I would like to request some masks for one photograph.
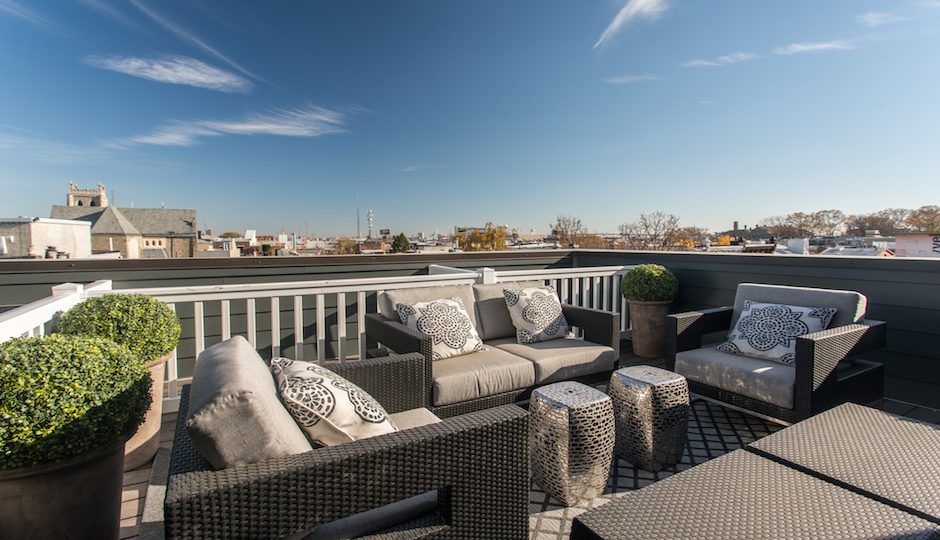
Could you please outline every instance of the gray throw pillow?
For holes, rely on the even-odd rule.
[[[209,464],[218,470],[271,458],[311,451],[312,447],[289,413],[280,402],[274,382],[266,363],[243,337],[237,336],[207,348],[198,356],[191,387],[189,411],[180,412],[187,415],[185,427],[196,448]]]

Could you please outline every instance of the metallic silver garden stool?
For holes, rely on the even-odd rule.
[[[530,420],[529,426],[531,461],[533,479],[549,494],[568,507],[580,500],[592,499],[602,494],[608,482],[615,440],[613,409],[610,397],[598,390],[574,381],[568,381],[551,384],[534,390],[529,404]]]
[[[676,464],[681,460],[687,439],[688,418],[690,409],[688,383],[682,375],[651,366],[638,365],[619,369],[612,374],[609,389],[609,393],[613,402],[616,427],[616,443],[615,452],[617,456],[644,470],[656,472]]]

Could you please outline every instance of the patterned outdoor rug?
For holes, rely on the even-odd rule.
[[[610,501],[623,493],[635,490],[741,447],[782,428],[783,426],[713,404],[703,400],[695,400],[692,405],[689,421],[688,442],[682,459],[676,466],[657,473],[652,473],[633,467],[630,463],[615,457],[607,487],[603,495],[591,501],[583,501],[572,507],[565,507],[557,500],[546,495],[536,483],[531,483],[530,496],[530,539],[549,540],[566,540],[569,536],[572,519],[581,513]]]

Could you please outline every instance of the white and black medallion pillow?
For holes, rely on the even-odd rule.
[[[788,364],[794,364],[796,337],[826,329],[837,310],[833,308],[818,308],[760,303],[746,301],[738,322],[729,334],[728,341],[718,346],[718,351],[772,360]]]
[[[271,369],[282,402],[312,443],[328,446],[336,445],[355,440],[398,431],[382,406],[360,388],[328,369],[313,363],[274,357],[271,361]]]
[[[432,361],[485,350],[483,343],[471,321],[463,302],[459,297],[454,297],[427,302],[397,303],[396,308],[403,325],[421,332],[432,338]]]
[[[560,301],[553,287],[549,286],[522,289],[504,289],[503,291],[513,324],[516,328],[517,340],[519,344],[528,344],[566,337],[569,327],[563,314]]]

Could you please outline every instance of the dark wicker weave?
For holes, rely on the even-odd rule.
[[[169,539],[222,538],[278,538],[437,489],[439,493],[437,513],[445,528],[420,523],[429,538],[522,538],[528,534],[528,490],[527,413],[515,406],[487,410],[433,424],[291,456],[214,472],[196,451],[184,427],[189,394],[189,386],[183,388],[180,419],[176,431],[165,504],[165,531]],[[424,360],[418,354],[374,359],[333,367],[373,396],[380,396],[390,413],[421,405],[426,396],[408,389],[407,381],[419,379]],[[381,538],[414,538],[414,531],[392,533]]]
[[[379,342],[386,348],[400,354],[419,352],[425,359],[425,367],[422,373],[428,399],[422,406],[431,410],[440,417],[444,418],[484,409],[519,402],[528,399],[535,386],[457,403],[440,406],[435,406],[432,402],[432,370],[431,337],[416,330],[408,328],[396,320],[377,314],[366,314],[366,334],[369,339]],[[614,360],[608,370],[582,377],[571,379],[591,385],[609,380],[610,375],[618,366],[620,354],[620,314],[570,305],[562,305],[563,313],[569,325],[581,328],[587,341],[611,347],[614,351]]]
[[[737,450],[588,511],[575,518],[570,538],[574,540],[599,539],[680,539],[684,538],[773,540],[786,539],[940,539],[940,526],[743,450]]]
[[[899,507],[936,523],[940,523],[940,427],[853,404],[845,404],[771,435],[752,444],[748,449],[879,500]]]
[[[799,421],[845,402],[868,403],[883,398],[884,365],[854,358],[861,354],[885,346],[886,322],[862,319],[857,323],[804,335],[797,338],[795,366],[796,372],[794,408],[788,409],[690,380],[689,385],[691,392],[790,423]],[[701,347],[703,334],[729,330],[731,325],[732,306],[667,315],[666,369],[675,370],[676,353]],[[843,361],[853,359],[851,364]]]

